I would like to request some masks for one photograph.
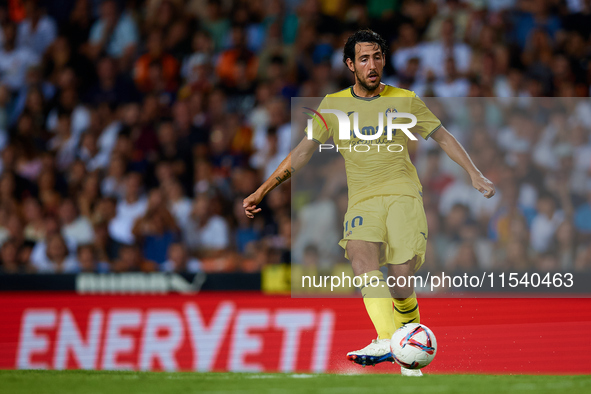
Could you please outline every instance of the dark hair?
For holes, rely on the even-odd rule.
[[[543,200],[549,200],[556,206],[558,206],[559,205],[557,200],[555,196],[550,192],[546,190],[542,190],[539,194],[538,197],[538,201]]]
[[[82,245],[78,245],[77,248],[76,253],[79,254],[82,250],[86,249],[90,249],[93,254],[93,257],[96,253],[96,249],[94,245],[95,244],[80,244]]]
[[[356,44],[361,43],[373,43],[377,44],[380,48],[383,54],[385,54],[387,50],[387,46],[386,42],[380,35],[369,29],[363,29],[365,30],[360,30],[349,36],[344,48],[343,61],[346,65],[346,60],[349,58],[354,61],[355,59],[355,50]]]

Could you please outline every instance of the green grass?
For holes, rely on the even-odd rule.
[[[429,375],[422,378],[406,378],[394,375],[275,374],[223,373],[161,373],[139,372],[63,371],[0,371],[0,393],[5,394],[67,394],[71,393],[82,394],[104,393],[109,394],[171,394],[178,393],[187,394],[200,393],[271,393],[275,394],[308,393],[338,394],[347,393],[389,393],[396,394],[413,393],[474,393],[479,394],[496,393],[591,393],[591,375],[565,376],[499,375]]]

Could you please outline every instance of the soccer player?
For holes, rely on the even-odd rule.
[[[348,359],[364,366],[393,360],[390,348],[390,339],[396,329],[409,322],[420,323],[419,309],[412,282],[407,280],[407,287],[371,286],[368,281],[386,283],[379,267],[387,264],[388,277],[394,278],[412,276],[424,262],[428,232],[422,200],[422,187],[407,151],[408,135],[397,130],[377,153],[377,141],[364,141],[351,134],[351,139],[340,139],[335,130],[340,130],[338,116],[324,112],[323,117],[328,124],[324,127],[313,125],[313,130],[305,130],[308,134],[260,187],[243,201],[244,212],[250,219],[262,209],[256,207],[266,194],[286,180],[308,162],[314,152],[332,136],[335,143],[344,157],[349,191],[348,209],[344,221],[344,235],[339,244],[345,249],[345,256],[351,261],[354,275],[366,278],[361,291],[367,312],[377,332],[377,338],[364,348],[347,354]],[[336,93],[327,95],[318,109],[337,109],[349,115],[357,111],[360,130],[373,130],[377,113],[400,112],[416,115],[417,124],[409,130],[425,139],[433,138],[444,151],[470,175],[473,186],[488,199],[495,194],[494,185],[479,171],[458,141],[448,132],[414,92],[387,85],[381,82],[385,61],[386,43],[380,36],[371,30],[361,30],[350,36],[345,46],[343,60],[355,77],[355,85]],[[368,144],[373,151],[364,152],[356,151],[350,147],[360,143]],[[422,376],[420,370],[401,369],[402,374],[408,376]],[[385,149],[387,144],[396,144],[404,149],[397,153]]]

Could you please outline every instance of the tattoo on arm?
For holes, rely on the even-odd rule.
[[[285,170],[283,176],[278,176],[275,178],[277,181],[276,186],[278,186],[285,181],[291,177],[291,173],[289,170]],[[293,168],[292,166],[292,170],[293,172]]]

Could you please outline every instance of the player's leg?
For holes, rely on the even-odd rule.
[[[374,325],[379,339],[390,339],[395,330],[393,316],[393,309],[391,301],[391,295],[382,273],[379,270],[379,259],[381,243],[356,240],[350,240],[347,244],[347,253],[351,261],[354,274],[362,279],[362,284],[361,291],[366,309],[371,320]]]
[[[426,218],[421,200],[408,196],[399,196],[391,199],[388,212],[387,223],[388,232],[387,236],[388,276],[387,280],[392,294],[392,301],[394,305],[394,321],[396,328],[400,328],[403,324],[411,323],[420,323],[420,317],[416,294],[414,290],[414,282],[410,279],[424,262],[428,232]]]
[[[415,256],[414,258],[402,264],[392,264],[388,266],[388,275],[391,281],[396,280],[397,286],[389,287],[392,294],[392,299],[394,306],[394,323],[397,329],[405,324],[412,323],[420,323],[420,316],[417,298],[414,289],[414,281],[408,280],[415,273],[420,260],[420,256]],[[401,374],[404,376],[411,376],[418,377],[423,376],[422,372],[418,369],[414,370],[405,368],[401,366]]]
[[[408,323],[420,323],[419,307],[414,289],[414,281],[409,280],[424,262],[428,232],[426,219],[421,200],[406,196],[401,196],[392,200],[387,218],[388,238],[388,276],[387,281],[392,292],[393,314],[393,322],[396,328]],[[422,376],[422,372],[418,370],[412,370],[401,367],[401,373],[405,376]]]
[[[394,264],[388,265],[388,276],[391,278],[390,283],[396,283],[396,286],[391,287],[392,301],[394,305],[393,312],[394,324],[396,329],[400,328],[402,325],[410,323],[420,323],[420,316],[418,303],[414,289],[414,282],[409,278],[414,275],[416,271],[415,267],[418,265],[419,257],[415,256],[414,258],[402,264]]]
[[[385,361],[393,361],[390,351],[390,339],[395,329],[391,296],[382,274],[379,270],[379,260],[381,243],[356,240],[349,240],[346,246],[347,254],[352,264],[355,276],[361,278],[363,284],[361,290],[365,307],[378,335],[377,339],[364,348],[347,354],[349,360],[362,365],[373,365]]]

